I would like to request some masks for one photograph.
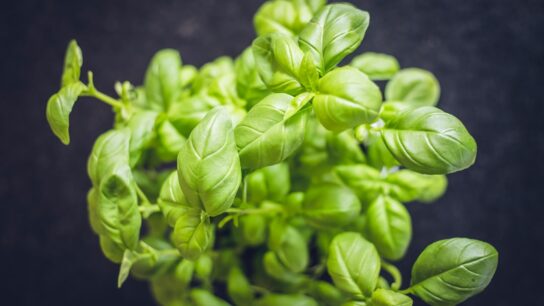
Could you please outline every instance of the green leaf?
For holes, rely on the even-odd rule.
[[[280,163],[274,165],[262,168],[249,174],[246,178],[248,185],[248,200],[253,203],[259,203],[267,199],[274,201],[282,201],[289,192],[291,186],[290,183],[290,178],[289,165],[286,163]]]
[[[435,306],[446,306],[458,304],[477,294],[485,289],[490,282],[495,272],[498,262],[498,254],[495,248],[489,244],[481,241],[463,238],[454,238],[435,242],[430,245],[420,254],[413,267],[411,285],[408,291],[418,296],[428,304]]]
[[[170,226],[174,227],[178,219],[188,210],[195,209],[187,201],[180,187],[177,172],[173,171],[168,177],[163,184],[161,188],[159,196],[157,202],[166,220]]]
[[[107,236],[105,235],[100,235],[99,238],[99,242],[101,250],[105,257],[114,263],[118,263],[117,264],[121,263],[125,249],[124,248],[120,246]]]
[[[69,128],[69,116],[75,103],[80,95],[87,87],[82,83],[80,81],[68,84],[62,88],[48,100],[46,110],[46,117],[50,127],[54,134],[61,140],[63,144],[67,145],[70,143]]]
[[[184,259],[176,266],[174,274],[176,281],[180,283],[182,289],[183,288],[187,288],[190,284],[193,277],[194,272],[195,268],[195,263],[190,260]]]
[[[401,101],[416,106],[433,106],[437,104],[440,94],[440,87],[438,82],[434,75],[428,71],[416,68],[410,68],[402,70],[395,75],[386,86],[385,93],[386,99],[390,101]]]
[[[342,228],[353,222],[360,213],[361,209],[361,205],[356,195],[349,189],[340,185],[330,184],[320,184],[312,187],[308,190],[304,199],[303,207],[302,211],[306,221],[311,225],[320,228]]]
[[[316,95],[313,102],[315,113],[321,124],[326,128],[333,131],[338,132],[366,123],[370,123],[375,120],[379,112],[382,99],[380,89],[365,75],[356,69],[351,67],[342,67],[334,70],[326,74],[319,82],[319,94]]]
[[[287,94],[271,94],[256,105],[249,111],[247,115],[236,127],[234,131],[237,146],[239,151],[242,167],[246,168],[255,169],[275,164],[284,160],[293,154],[302,144],[304,137],[304,131],[308,112],[305,108],[286,120],[285,113],[294,97]]]
[[[166,162],[175,161],[179,152],[185,143],[186,139],[176,128],[170,121],[166,120],[159,125],[157,132],[157,154],[160,159]]]
[[[126,280],[127,279],[130,272],[132,266],[135,261],[137,260],[138,256],[136,253],[128,249],[124,251],[124,252],[119,271],[117,284],[118,288],[121,288],[123,284]]]
[[[305,295],[301,294],[268,294],[259,300],[256,304],[258,306],[276,306],[280,305],[299,306],[318,306],[318,303],[313,299]]]
[[[236,85],[237,91],[239,96],[247,101],[250,108],[265,97],[269,92],[266,86],[261,79],[257,70],[256,64],[252,48],[250,47],[245,49],[243,53],[236,59],[235,65]]]
[[[359,298],[371,296],[377,284],[380,270],[380,257],[374,246],[363,238],[360,234],[352,232],[345,232],[336,236],[331,243],[327,263],[327,269],[337,288]]]
[[[387,196],[379,196],[369,207],[367,211],[366,231],[368,240],[373,243],[380,254],[385,258],[391,260],[397,260],[403,257],[406,252],[411,240],[412,232],[411,218],[406,208],[399,202]]]
[[[79,83],[80,79],[80,73],[83,62],[82,52],[76,41],[77,40],[71,40],[68,46],[65,54],[64,65],[61,82],[61,88],[62,88],[74,83]]]
[[[396,58],[387,54],[371,52],[367,52],[355,57],[349,65],[358,69],[362,72],[366,74],[370,79],[375,80],[387,80],[393,77],[399,70],[400,66]]]
[[[172,49],[163,49],[154,55],[147,69],[144,82],[147,104],[150,109],[158,111],[167,111],[179,93],[181,88],[180,74],[181,64],[181,58],[178,52]]]
[[[388,176],[386,180],[390,183],[399,187],[393,190],[391,196],[403,202],[407,202],[415,200],[426,202],[430,202],[434,201],[443,195],[447,186],[447,178],[443,175],[426,175],[404,169],[393,173]]]
[[[195,260],[209,248],[211,240],[211,236],[210,232],[211,226],[209,217],[203,216],[202,211],[193,208],[183,211],[179,216],[175,224],[174,231],[172,237],[175,246],[184,258],[191,260]]]
[[[249,246],[256,246],[260,245],[264,243],[266,239],[267,229],[267,225],[266,218],[262,215],[255,214],[251,215],[244,215],[240,216],[238,220],[239,224],[235,231],[240,235],[241,242]]]
[[[297,229],[283,222],[277,220],[270,224],[270,228],[268,246],[277,256],[281,263],[291,271],[296,273],[301,272],[308,266],[309,257],[308,248],[304,239]]]
[[[231,120],[224,108],[216,108],[208,113],[191,133],[185,145],[180,151],[178,159],[178,172],[180,185],[189,203],[195,206],[199,206],[211,216],[217,216],[229,208],[232,204],[241,182],[241,174],[240,161],[235,143]]]
[[[179,72],[180,76],[179,76],[181,83],[181,88],[185,88],[190,86],[194,81],[198,74],[198,72],[197,68],[191,65],[186,65],[182,66]]]
[[[299,71],[300,79],[301,82],[304,86],[306,88],[313,92],[317,90],[318,83],[319,79],[319,72],[318,68],[315,64],[312,56],[310,52],[306,52],[303,57]]]
[[[227,291],[231,299],[236,305],[243,306],[248,305],[252,305],[254,300],[254,293],[251,285],[241,269],[237,267],[233,267],[230,271],[228,276],[227,285]]]
[[[271,251],[264,254],[263,261],[263,266],[266,274],[270,276],[274,279],[290,285],[295,287],[301,284],[304,280],[303,276],[294,272],[290,270],[282,264],[275,253]]]
[[[371,132],[365,142],[367,148],[368,164],[373,167],[377,169],[388,168],[388,169],[399,166],[399,162],[395,159],[385,144],[379,133]]]
[[[305,90],[299,79],[299,72],[304,54],[292,37],[275,33],[256,38],[252,43],[252,47],[258,72],[262,80],[270,91],[295,95],[301,93]]]
[[[254,26],[258,36],[260,36],[272,33],[279,33],[296,36],[309,21],[315,12],[325,4],[326,0],[279,0],[265,2],[258,10],[254,18]]]
[[[135,166],[139,160],[144,150],[150,147],[151,143],[155,137],[154,128],[158,113],[151,111],[138,111],[129,120],[126,126],[131,130],[130,144],[129,148],[130,154],[130,162],[131,166]]]
[[[389,290],[381,289],[377,289],[372,295],[371,299],[368,306],[412,306],[413,302],[411,298],[403,294]]]
[[[212,258],[207,254],[202,254],[195,262],[195,276],[200,280],[204,282],[209,280],[210,277],[212,273],[214,267]]]
[[[354,192],[362,202],[363,206],[366,206],[375,200],[378,196],[386,191],[390,188],[389,184],[385,181],[385,177],[376,169],[366,165],[360,164],[352,165],[338,166],[334,168],[335,173],[337,174],[340,180]]]
[[[191,299],[194,303],[195,306],[229,306],[230,304],[221,299],[210,292],[203,289],[193,289],[190,294],[191,298]]]
[[[220,101],[213,97],[203,94],[199,94],[183,100],[181,102],[173,104],[168,112],[168,119],[176,128],[179,131],[185,136],[189,136],[194,127],[204,118],[209,111],[218,106],[221,105]]]
[[[159,276],[150,280],[151,291],[154,297],[158,304],[162,305],[177,306],[182,306],[187,305],[185,298],[187,294],[186,285],[178,280],[175,274],[171,272],[164,275]],[[182,263],[187,261],[183,259]]]
[[[421,107],[402,113],[399,117],[388,124],[381,132],[383,140],[390,151],[403,166],[415,171],[426,174],[444,174],[456,172],[467,168],[475,162],[477,148],[475,141],[466,129],[460,120],[452,115],[433,107]]]
[[[352,130],[347,130],[340,133],[327,132],[326,136],[327,140],[326,145],[326,149],[330,159],[333,164],[352,164],[365,163],[366,159],[364,154],[362,151],[358,142],[355,138]]]
[[[111,130],[98,137],[93,146],[87,165],[88,174],[94,186],[99,186],[104,177],[111,173],[118,171],[128,173],[130,172],[129,159],[129,147],[131,134],[129,129],[125,128],[123,129],[115,130]]]
[[[386,123],[387,123],[393,120],[403,113],[403,112],[416,107],[413,105],[408,104],[403,102],[393,101],[387,101],[382,104],[380,112],[380,119],[381,119]]]
[[[87,196],[88,211],[89,221],[91,228],[95,234],[99,235],[104,232],[104,230],[101,225],[100,222],[98,215],[97,209],[98,199],[98,194],[96,190],[96,188],[92,188],[88,191]]]
[[[368,27],[370,18],[368,13],[357,9],[351,5],[347,4],[330,4],[319,10],[316,14],[300,33],[300,37],[299,44],[304,52],[309,52],[313,55],[314,60],[322,75],[326,73],[336,66],[343,58],[357,49],[361,43]]]
[[[324,281],[314,281],[310,284],[308,294],[315,298],[317,300],[323,305],[336,306],[341,305],[345,298],[342,292],[338,289],[328,282]]]

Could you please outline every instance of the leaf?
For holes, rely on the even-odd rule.
[[[370,18],[368,13],[357,9],[351,5],[347,4],[330,4],[319,10],[316,14],[300,33],[300,38],[299,43],[303,51],[311,53],[318,68],[323,76],[333,68],[345,57],[357,49],[361,43],[368,27]]]
[[[379,196],[369,207],[367,211],[366,231],[368,240],[373,243],[380,254],[385,258],[391,260],[397,260],[403,257],[406,252],[412,237],[412,228],[410,215],[403,204],[387,196]]]
[[[216,108],[210,111],[191,133],[185,145],[180,151],[178,159],[178,171],[180,186],[189,203],[195,206],[199,206],[211,216],[217,216],[229,208],[232,204],[241,182],[241,174],[240,161],[236,147],[231,121],[224,108]]]
[[[295,95],[302,93],[304,89],[299,79],[299,72],[304,54],[292,37],[277,33],[257,37],[252,44],[252,48],[256,64],[257,70],[262,80],[269,90],[273,92],[284,93]]]
[[[125,129],[111,130],[98,137],[93,146],[87,165],[88,174],[94,186],[99,186],[102,179],[109,174],[118,170],[125,173],[130,172],[129,159],[129,146],[131,133],[129,129],[123,128]]]
[[[227,290],[228,294],[231,299],[235,304],[240,306],[249,305],[253,304],[254,297],[254,293],[251,285],[241,269],[237,267],[233,267],[230,271],[228,276],[227,285]]]
[[[175,161],[179,152],[185,143],[186,139],[175,127],[170,121],[166,120],[158,127],[157,133],[158,139],[157,138],[158,143],[156,148],[158,157],[162,160],[166,162]]]
[[[345,232],[335,236],[330,246],[329,255],[327,262],[327,269],[337,288],[359,298],[371,296],[377,284],[380,270],[380,258],[374,246],[363,238],[360,234],[352,232]]]
[[[447,178],[443,175],[428,175],[419,173],[404,169],[393,173],[387,177],[387,181],[399,187],[393,190],[392,191],[392,196],[400,201],[405,202],[416,200],[424,202],[430,202],[434,201],[443,195],[447,186]]]
[[[81,94],[87,88],[82,82],[75,82],[66,85],[57,93],[50,97],[47,103],[46,112],[46,117],[50,127],[54,134],[61,140],[63,144],[67,145],[70,143],[69,128],[69,116],[76,101]]]
[[[257,246],[263,244],[266,240],[267,229],[267,225],[266,218],[262,215],[255,214],[253,215],[243,215],[239,217],[239,224],[235,231],[239,234],[242,243],[251,246]]]
[[[426,174],[444,174],[456,172],[467,168],[475,162],[477,148],[475,141],[460,121],[452,115],[433,107],[422,107],[402,113],[399,117],[388,124],[381,132],[382,137],[388,149],[403,166],[415,171]]]
[[[318,303],[313,299],[305,295],[301,294],[267,294],[256,303],[257,306],[276,306],[280,305],[299,306],[318,306]]]
[[[291,188],[289,166],[287,163],[280,163],[274,165],[262,168],[249,174],[246,178],[248,186],[247,190],[248,194],[248,200],[253,203],[259,203],[267,199],[274,201],[282,201],[288,193]]]
[[[362,72],[366,74],[370,79],[375,80],[387,80],[393,77],[399,70],[400,66],[396,58],[387,54],[371,52],[367,52],[355,57],[351,62],[350,65],[351,66],[358,69]]]
[[[327,281],[314,281],[310,284],[308,294],[315,298],[317,300],[323,305],[335,306],[340,305],[346,300],[342,292]]]
[[[271,94],[264,99],[252,108],[244,119],[234,128],[234,133],[242,165],[243,168],[256,169],[278,163],[284,160],[293,154],[302,144],[304,137],[304,131],[308,114],[307,110],[302,110],[288,119],[283,118],[285,113],[294,97],[287,94]]]
[[[197,94],[178,103],[173,104],[168,112],[168,120],[185,136],[189,136],[194,127],[204,118],[209,111],[216,107],[221,105],[219,100],[213,97],[203,94]]]
[[[157,119],[158,113],[151,111],[138,111],[130,118],[126,126],[130,129],[131,133],[129,149],[130,153],[130,162],[131,166],[135,166],[139,160],[144,150],[150,147],[151,143],[156,135],[154,131],[155,123]]]
[[[168,177],[163,184],[161,188],[159,196],[157,202],[165,218],[169,225],[173,227],[176,223],[179,218],[187,211],[195,208],[190,205],[187,200],[180,187],[177,172],[173,171]]]
[[[183,257],[193,261],[195,260],[208,249],[211,239],[210,230],[211,226],[209,218],[202,215],[202,211],[193,208],[183,211],[178,218],[175,224],[174,231],[172,237],[175,246],[179,251]]]
[[[236,87],[239,96],[247,101],[250,108],[265,97],[269,92],[266,86],[261,79],[257,70],[256,64],[252,48],[248,46],[235,62]]]
[[[61,89],[71,84],[75,83],[79,83],[80,79],[80,73],[83,62],[82,52],[76,41],[77,40],[71,40],[68,46],[65,54],[64,65],[61,82]]]
[[[293,227],[278,220],[277,220],[270,224],[270,228],[268,246],[277,256],[281,263],[291,271],[296,273],[301,272],[307,267],[309,259],[308,247],[302,235]]]
[[[148,109],[159,111],[167,111],[179,93],[181,88],[180,74],[181,64],[181,58],[178,52],[172,49],[163,49],[154,55],[147,69],[144,82],[147,103]]]
[[[304,280],[303,276],[294,272],[290,270],[282,264],[275,253],[271,251],[265,253],[263,260],[263,266],[266,274],[270,276],[274,279],[282,282],[294,287],[301,284]]]
[[[321,124],[326,128],[333,131],[338,132],[366,123],[370,123],[375,120],[379,112],[382,99],[380,89],[365,75],[356,69],[351,67],[342,67],[334,70],[326,74],[319,82],[319,94],[316,95],[313,102],[315,113]]]
[[[416,68],[410,68],[402,70],[395,75],[386,86],[385,93],[386,99],[390,101],[399,101],[416,106],[433,106],[437,104],[440,94],[440,87],[438,82],[434,75],[428,71]]]
[[[202,254],[195,262],[195,276],[200,280],[204,282],[209,281],[214,267],[212,259],[209,254]]]
[[[203,289],[193,289],[190,293],[191,299],[194,303],[195,306],[229,306],[230,304],[221,299],[210,292]]]
[[[106,258],[114,263],[118,263],[117,264],[121,263],[125,249],[121,247],[106,235],[100,235],[99,238],[99,244],[102,252]]]
[[[319,71],[313,60],[313,58],[310,52],[306,52],[303,57],[299,71],[300,79],[301,82],[304,86],[306,88],[313,92],[317,90],[318,83],[319,79]]]
[[[413,302],[411,298],[403,294],[389,290],[381,289],[377,289],[372,295],[372,297],[369,303],[369,306],[412,306]]]
[[[495,272],[498,262],[498,254],[495,248],[489,244],[481,241],[463,238],[455,238],[438,241],[428,246],[419,256],[412,269],[411,287],[407,291],[416,295],[429,304],[435,306],[446,306],[458,304],[477,294],[485,289],[490,282]]]
[[[187,295],[186,286],[184,283],[179,281],[174,273],[172,272],[159,276],[150,280],[150,285],[152,294],[155,299],[160,305],[164,305],[181,306],[186,304],[185,296]],[[189,261],[183,260],[182,263]]]
[[[180,283],[180,287],[185,289],[189,286],[193,277],[194,272],[195,268],[195,263],[192,261],[187,259],[183,259],[176,267],[174,273],[176,281]]]
[[[349,189],[340,185],[330,184],[320,184],[312,187],[308,190],[304,199],[302,210],[305,219],[309,224],[319,228],[332,228],[340,229],[353,222],[360,213],[361,209],[361,205],[356,195]]]
[[[367,147],[368,164],[376,169],[380,169],[384,168],[390,169],[399,166],[399,162],[395,159],[385,144],[379,133],[371,132],[368,137],[365,143]]]
[[[138,255],[132,251],[127,249],[126,251],[125,249],[119,271],[117,284],[118,288],[121,288],[123,284],[126,280],[127,279],[133,264],[137,259]]]
[[[328,131],[326,135],[327,142],[326,143],[326,149],[330,159],[333,164],[350,164],[365,163],[366,159],[364,154],[362,151],[358,142],[355,138],[352,131],[348,130],[340,133],[335,133]]]
[[[334,171],[341,181],[354,192],[355,192],[365,208],[381,194],[390,188],[389,184],[385,181],[385,177],[376,169],[363,164],[359,164],[353,165],[338,166],[334,168]]]
[[[272,33],[280,33],[295,36],[308,22],[316,11],[324,5],[326,1],[324,0],[281,0],[277,1],[269,1],[264,3],[257,12],[254,18],[254,26],[258,36],[260,36]]]

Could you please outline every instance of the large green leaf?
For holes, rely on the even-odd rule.
[[[475,161],[477,148],[475,141],[466,129],[460,120],[452,115],[433,107],[421,107],[416,109],[412,109],[403,113],[384,128],[381,133],[385,143],[389,150],[402,165],[412,170],[426,174],[446,174],[462,170],[472,165]]]
[[[232,204],[241,182],[241,174],[240,161],[235,143],[231,120],[225,109],[219,107],[209,112],[191,133],[185,145],[180,151],[178,159],[178,172],[180,185],[189,203],[195,206],[199,206],[211,216],[217,216],[229,208]]]
[[[352,232],[346,232],[336,235],[330,244],[329,256],[327,260],[327,269],[336,287],[358,298],[366,297],[370,297],[375,289],[377,284],[380,270],[380,258],[378,253],[373,245],[362,237],[360,234]]]
[[[440,87],[438,82],[434,75],[428,71],[416,68],[407,68],[409,69],[404,69],[397,73],[386,86],[385,93],[386,99],[390,101],[399,101],[416,106],[433,106],[437,104],[440,94]]]
[[[46,117],[50,127],[54,134],[66,145],[70,144],[69,127],[69,117],[73,107],[78,98],[83,91],[86,90],[86,86],[77,80],[76,82],[70,83],[65,86],[57,93],[50,97],[47,103],[46,112]]]
[[[350,67],[342,67],[334,70],[326,74],[319,82],[318,88],[319,92],[315,97],[313,101],[314,109],[317,117],[323,126],[330,130],[338,132],[366,123],[371,123],[378,115],[382,99],[380,89],[366,75],[354,68]]]
[[[348,4],[332,4],[326,6],[317,12],[316,14],[300,33],[300,38],[299,43],[304,52],[311,52],[316,64],[323,75],[336,66],[345,57],[357,49],[361,43],[368,27],[370,18],[368,13],[360,10]]]
[[[409,245],[412,234],[412,228],[410,215],[403,204],[387,196],[379,196],[369,207],[367,211],[366,226],[366,230],[367,238],[373,243],[380,254],[385,258],[391,260],[397,260],[403,257]]]
[[[481,241],[463,238],[454,238],[435,242],[429,246],[420,254],[413,267],[412,272],[411,287],[407,290],[416,295],[429,304],[435,306],[445,306],[456,305],[484,290],[490,282],[495,272],[498,262],[498,254],[495,248],[489,244]]]
[[[303,142],[305,126],[307,118],[308,110],[304,109],[289,118],[285,118],[285,114],[294,98],[294,97],[287,94],[271,94],[256,105],[249,111],[247,115],[236,127],[234,132],[242,166],[245,168],[255,169],[275,164],[284,160],[294,153],[300,146]]]

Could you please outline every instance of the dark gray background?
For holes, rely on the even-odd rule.
[[[8,305],[147,305],[152,303],[145,283],[131,280],[119,291],[115,286],[117,267],[103,257],[87,222],[85,195],[90,183],[86,175],[86,159],[95,138],[111,126],[112,115],[106,106],[91,100],[80,101],[72,115],[72,144],[66,148],[49,132],[44,113],[47,98],[58,89],[64,50],[69,39],[77,38],[84,53],[84,69],[93,69],[98,87],[111,94],[113,81],[124,80],[140,83],[149,58],[160,48],[171,47],[180,50],[185,63],[200,65],[220,55],[236,55],[253,40],[252,17],[260,1],[205,0],[185,1],[71,1],[11,1],[0,9],[0,51],[1,151],[0,200],[1,299]],[[464,305],[544,305],[541,278],[544,272],[541,191],[544,148],[542,82],[544,35],[544,1],[452,0],[413,0],[391,1],[353,1],[371,14],[371,25],[360,50],[383,51],[397,56],[402,66],[419,66],[433,71],[442,83],[441,107],[461,118],[478,142],[479,152],[476,164],[469,170],[450,176],[450,187],[446,196],[434,205],[409,205],[414,221],[414,241],[402,266],[405,277],[409,275],[409,267],[423,247],[433,241],[447,237],[466,236],[489,241],[500,251],[500,265],[494,280],[486,291]]]

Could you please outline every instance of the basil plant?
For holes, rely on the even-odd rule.
[[[237,58],[221,57],[201,67],[183,64],[180,54],[173,49],[159,50],[150,62],[140,87],[124,81],[114,84],[118,97],[109,96],[96,89],[90,70],[84,83],[81,74],[83,55],[75,40],[70,42],[66,53],[60,88],[47,102],[46,117],[54,134],[65,144],[70,144],[69,117],[74,104],[82,97],[92,97],[110,106],[115,114],[112,128],[97,138],[88,161],[88,173],[91,183],[87,198],[89,222],[105,257],[119,266],[118,287],[130,276],[149,282],[152,293],[159,305],[254,305],[261,306],[282,305],[407,306],[414,296],[433,306],[456,305],[483,291],[490,282],[498,265],[498,252],[487,242],[465,238],[440,239],[423,250],[413,265],[410,283],[405,285],[395,264],[404,257],[412,239],[412,220],[406,204],[413,202],[432,203],[443,195],[447,186],[446,175],[468,168],[476,161],[476,142],[458,118],[436,107],[440,94],[439,82],[431,72],[416,68],[402,68],[393,56],[371,52],[356,55],[349,64],[344,59],[360,47],[370,22],[369,14],[349,4],[326,4],[324,0],[277,0],[264,3],[253,19],[257,37]]]

